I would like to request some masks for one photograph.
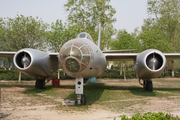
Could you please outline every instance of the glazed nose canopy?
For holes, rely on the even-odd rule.
[[[73,40],[68,42],[61,48],[60,53],[60,60],[62,61],[61,64],[62,62],[62,67],[67,68],[65,69],[71,72],[80,72],[84,70],[86,68],[90,61],[91,55],[90,46],[89,46],[85,43],[81,41],[77,40]]]

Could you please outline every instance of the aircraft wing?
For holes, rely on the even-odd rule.
[[[108,52],[103,54],[105,55],[107,61],[118,61],[129,60],[133,60],[131,61],[136,60],[136,56],[141,53],[115,53],[117,52],[114,53]],[[163,53],[163,54],[166,58],[167,60],[180,59],[180,53]]]
[[[105,56],[107,61],[118,61],[123,60],[121,61],[126,60],[136,60],[136,56],[140,53],[104,53]]]
[[[13,57],[14,56],[16,52],[8,52],[2,51],[4,52],[1,51],[0,53],[0,57]]]
[[[180,59],[180,53],[163,53],[167,60]]]
[[[11,52],[1,51],[0,53],[0,57],[12,57],[17,53],[15,52]],[[59,53],[49,53],[49,56],[52,57],[57,57]]]
[[[119,53],[132,52],[139,50],[137,49],[131,49],[129,50],[116,50],[104,51],[101,52],[105,53]]]
[[[52,57],[58,57],[59,53],[49,53],[49,56]]]

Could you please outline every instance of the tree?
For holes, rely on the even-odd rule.
[[[148,0],[148,4],[147,13],[149,14],[149,18],[145,20],[145,23],[142,28],[142,32],[149,31],[154,31],[158,32],[158,36],[161,36],[161,39],[163,36],[164,42],[165,43],[170,43],[173,49],[170,49],[166,52],[179,52],[180,50],[180,1],[178,0]],[[174,76],[174,70],[173,65],[174,61],[172,60],[171,59],[172,65],[172,76]],[[151,43],[155,44],[154,42]]]
[[[171,43],[174,50],[172,51],[176,52],[180,50],[179,44],[180,44],[180,9],[180,1],[178,0],[148,0],[148,6],[147,11],[150,16],[150,18],[149,19],[154,22],[151,22],[151,26],[157,26],[159,28],[159,32],[167,39],[167,41]]]
[[[150,30],[147,30],[143,32],[139,35],[138,35],[137,39],[141,40],[141,51],[143,51],[149,49],[157,49],[161,51],[162,52],[168,53],[169,52],[173,52],[173,49],[171,43],[168,42],[161,33],[160,34],[159,28],[152,27]]]
[[[35,48],[35,49],[43,47],[45,40],[46,32],[48,25],[38,18],[39,17],[33,18],[32,16],[28,17],[26,17],[22,15],[16,15],[18,16],[13,19],[11,18],[3,19],[3,25],[4,29],[2,30],[1,37],[2,35],[0,42],[2,43],[1,46],[1,50],[11,51],[18,50],[24,48]]]
[[[89,33],[95,41],[96,42],[97,42],[98,36],[98,29],[99,23],[101,23],[102,29],[102,37],[103,41],[101,41],[102,49],[103,49],[107,46],[106,44],[108,40],[110,40],[112,35],[114,35],[114,31],[115,32],[113,28],[112,23],[116,21],[115,17],[114,19],[113,17],[116,12],[114,8],[113,9],[111,5],[109,5],[110,0],[67,0],[69,1],[65,4],[64,5],[66,12],[68,12],[68,22],[72,25],[76,25],[80,27],[80,29]]]
[[[135,38],[137,37],[133,34],[129,34],[126,30],[119,30],[117,34],[115,39],[111,42],[111,49],[114,50],[130,49],[135,49],[140,48],[140,43],[138,39]],[[115,62],[115,64],[120,65],[120,70],[122,74],[122,69],[124,65],[124,80],[126,80],[126,74],[125,76],[126,66],[126,62],[124,61],[120,62]]]
[[[28,17],[26,17],[22,15],[18,15],[14,18],[0,18],[0,50],[3,51],[15,51],[19,50],[23,48],[30,48],[41,49],[44,45],[47,27],[48,25],[38,18],[39,17],[33,18],[32,16]],[[8,63],[9,63],[8,67],[12,66],[12,58],[5,58],[1,59],[4,61],[4,66],[8,66],[5,64],[7,60],[5,59],[8,59]]]
[[[119,30],[117,33],[116,37],[111,43],[111,49],[117,50],[124,49],[135,49],[139,48],[140,44],[138,39],[136,39],[136,37],[134,35],[130,34],[125,30]]]
[[[51,24],[51,29],[48,33],[48,45],[49,50],[56,52],[59,52],[59,50],[65,42],[66,42],[71,39],[75,39],[75,38],[81,31],[79,27],[75,25],[69,25],[68,23],[68,26],[65,22],[64,26],[61,20],[56,20],[56,22]]]

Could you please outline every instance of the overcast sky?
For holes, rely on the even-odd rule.
[[[0,0],[0,17],[8,17],[12,18],[16,17],[17,14],[21,14],[25,16],[31,16],[35,17],[37,16],[41,18],[45,22],[49,23],[54,22],[58,19],[60,19],[64,22],[65,22],[67,18],[67,14],[66,14],[64,9],[63,6],[67,1],[68,0]],[[146,10],[147,8],[147,1],[145,0],[111,0],[110,4],[115,8],[116,12],[115,16],[114,16],[117,20],[115,24],[114,25],[116,29],[125,29],[129,32],[133,32],[133,31],[136,27],[140,28],[143,24],[143,19],[147,18]]]

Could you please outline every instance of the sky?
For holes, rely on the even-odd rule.
[[[63,20],[61,21],[66,22],[68,14],[65,11],[63,5],[68,1],[66,0],[0,0],[0,17],[8,17],[12,18],[16,17],[17,14],[21,14],[25,16],[29,16],[42,18],[43,21],[48,23],[49,24],[56,21],[58,19]],[[136,27],[139,27],[139,30],[143,24],[143,20],[147,18],[147,1],[145,0],[111,0],[110,4],[116,10],[116,14],[114,16],[117,20],[114,24],[114,26],[117,30],[122,29],[126,29],[129,33],[133,32]]]

